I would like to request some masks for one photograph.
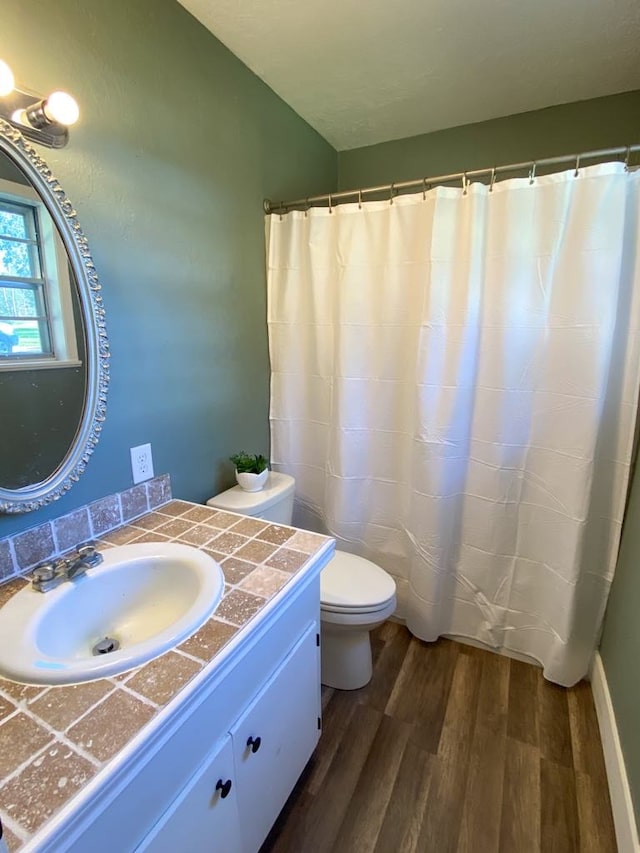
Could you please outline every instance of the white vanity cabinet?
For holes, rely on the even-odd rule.
[[[289,795],[316,745],[319,736],[320,714],[318,703],[319,672],[315,669],[318,664],[317,625],[311,625],[290,654],[231,730],[233,745],[238,808],[241,815],[242,848],[245,853],[256,853]]]
[[[318,702],[318,664],[317,627],[314,622],[308,628],[231,729],[231,733],[216,747],[137,850],[152,853],[204,853],[211,851],[230,853],[256,853],[295,784],[317,742],[319,731]]]
[[[192,779],[137,849],[154,853],[193,853],[210,850],[223,849],[231,853],[241,853],[242,847],[239,816],[237,806],[237,788],[234,784],[234,763],[231,737],[227,736],[207,757]]]
[[[162,853],[257,853],[314,749],[320,735],[319,571],[330,557],[330,550],[303,574],[284,595],[266,605],[258,620],[241,631],[201,674],[180,693],[100,775],[26,845],[28,853],[132,853],[138,851]]]

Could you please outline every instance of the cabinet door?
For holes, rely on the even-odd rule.
[[[312,753],[319,739],[319,650],[316,640],[317,625],[313,624],[303,635],[231,730],[234,749],[235,772],[238,794],[238,810],[242,817],[241,828],[245,853],[256,853],[259,849]]]
[[[227,735],[209,754],[192,778],[137,849],[151,853],[242,853],[237,805],[237,789],[235,780],[231,738]]]

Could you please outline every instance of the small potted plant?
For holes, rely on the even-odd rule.
[[[243,451],[229,457],[235,466],[236,479],[238,484],[242,489],[252,492],[261,490],[264,486],[269,476],[269,471],[267,459],[261,454],[250,455]]]

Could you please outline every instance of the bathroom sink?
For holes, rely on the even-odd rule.
[[[29,586],[14,595],[0,610],[0,675],[18,682],[36,684],[69,684],[115,675],[144,663],[178,644],[199,628],[214,611],[222,596],[225,581],[219,564],[207,554],[187,545],[163,542],[125,545],[106,550],[102,564],[44,594]]]

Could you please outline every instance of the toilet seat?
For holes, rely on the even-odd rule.
[[[321,610],[330,613],[375,614],[382,610],[386,610],[391,603],[395,604],[396,584],[389,574],[367,559],[342,551],[336,551],[334,556],[321,572]]]

